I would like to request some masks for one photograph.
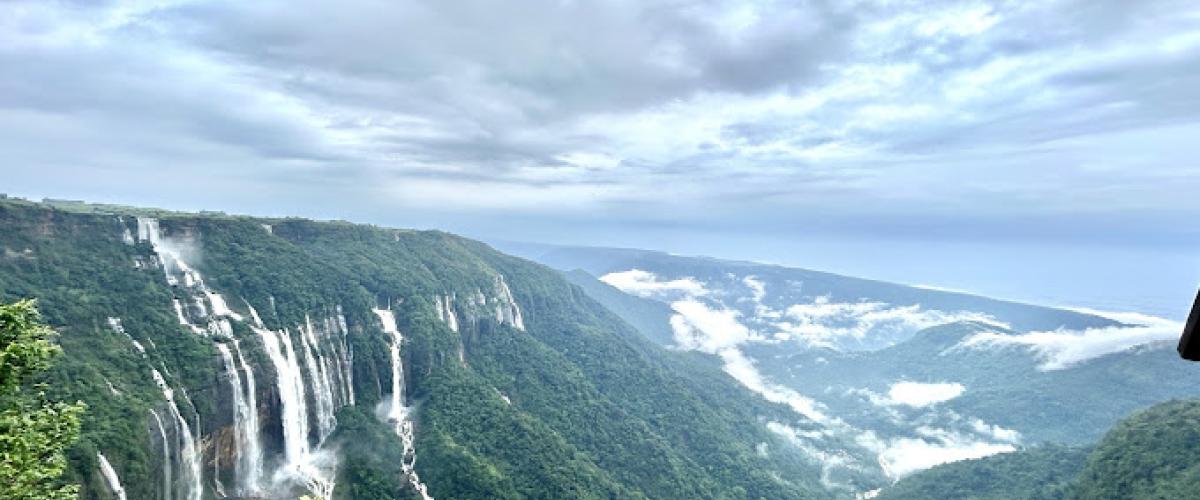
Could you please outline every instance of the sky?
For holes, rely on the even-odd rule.
[[[376,0],[202,1],[5,0],[0,9],[0,192],[183,209],[344,219],[402,227],[437,228],[481,238],[645,248],[779,263],[1035,301],[1181,316],[1200,282],[1200,6],[1194,1],[1059,0],[1043,1],[545,1]]]

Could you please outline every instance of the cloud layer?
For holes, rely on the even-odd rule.
[[[632,225],[674,224],[775,233],[783,228],[855,234],[900,233],[940,237],[1093,238],[1112,240],[1196,239],[1177,225],[1199,214],[1200,169],[1195,141],[1200,113],[1200,12],[1193,1],[1060,0],[1031,3],[984,1],[739,2],[724,0],[570,2],[529,0],[496,9],[461,0],[381,2],[131,0],[99,2],[16,0],[0,8],[0,146],[6,153],[6,189],[26,193],[253,212],[293,213],[431,225],[439,222],[490,228],[520,215],[539,224],[503,224],[528,233],[546,225],[596,231],[597,214]]]
[[[828,405],[764,376],[742,348],[746,343],[780,342],[779,336],[765,337],[756,330],[758,326],[775,327],[780,318],[802,318],[816,331],[826,331],[835,325],[858,336],[887,335],[887,331],[871,330],[881,317],[924,327],[956,319],[955,315],[915,308],[894,308],[876,302],[832,303],[822,297],[813,304],[788,307],[783,313],[767,306],[767,284],[752,276],[727,277],[749,290],[748,296],[717,288],[710,289],[696,278],[663,279],[651,272],[634,270],[607,274],[604,281],[632,293],[670,302],[674,313],[670,320],[677,347],[720,356],[726,373],[770,402],[781,403],[822,427],[804,432],[780,422],[767,422],[767,428],[793,444],[821,468],[821,482],[829,489],[854,489],[838,479],[844,474],[862,474],[867,470],[881,470],[883,475],[894,480],[938,464],[1014,451],[1020,440],[1020,433],[978,419],[968,420],[939,406],[967,391],[964,385],[948,381],[923,382],[900,379],[888,387],[887,395],[868,390],[847,390],[847,394],[858,394],[883,410],[900,434],[882,436],[870,429],[860,429],[830,411]],[[726,302],[739,303],[750,302],[751,308],[733,309]],[[874,457],[874,463],[865,463],[857,457]],[[940,420],[949,428],[930,426]],[[746,318],[742,311],[752,311],[754,317]],[[827,332],[824,338],[836,337]],[[809,343],[810,339],[796,338]]]
[[[992,324],[1002,327],[1008,326],[985,314],[970,312],[951,312],[923,309],[919,305],[895,306],[880,302],[866,301],[850,303],[833,303],[825,296],[815,298],[811,303],[792,304],[786,308],[781,319],[773,324],[787,338],[795,338],[816,346],[837,347],[883,347],[904,340],[919,330],[942,324],[960,321],[972,321]]]
[[[923,407],[951,400],[961,395],[965,390],[964,385],[957,383],[925,383],[902,381],[891,385],[888,392],[887,399],[891,404],[904,405],[911,407]]]
[[[682,296],[699,296],[707,294],[703,284],[693,278],[688,277],[665,281],[660,281],[655,274],[637,269],[610,273],[598,278],[602,281],[627,293],[645,297],[664,299]]]
[[[1043,370],[1059,370],[1069,368],[1082,362],[1110,354],[1125,351],[1143,345],[1176,341],[1184,328],[1182,323],[1137,313],[1112,313],[1080,309],[1081,312],[1103,316],[1122,322],[1129,326],[1119,326],[1088,329],[1080,331],[1070,330],[1042,331],[1016,335],[1010,335],[993,332],[981,332],[965,339],[953,348],[980,348],[1012,346],[1028,348],[1043,360],[1039,368]]]

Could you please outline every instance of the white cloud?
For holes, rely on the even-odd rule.
[[[1080,311],[1107,317],[1132,326],[1115,326],[1082,330],[1062,330],[1033,332],[1017,335],[1007,335],[995,332],[981,332],[965,339],[953,348],[986,348],[992,346],[1018,346],[1028,348],[1037,354],[1042,361],[1041,370],[1058,370],[1068,368],[1088,360],[1155,342],[1174,341],[1180,335],[1183,325],[1179,322],[1138,313],[1111,313],[1080,309]]]
[[[725,363],[724,370],[749,389],[761,395],[769,401],[787,405],[799,414],[819,423],[833,424],[840,421],[827,415],[820,409],[824,406],[816,401],[803,395],[792,389],[765,380],[755,367],[752,360],[748,358],[736,348],[722,350],[719,355]]]
[[[790,305],[783,314],[790,320],[774,323],[782,332],[800,339],[812,345],[828,347],[856,347],[864,343],[869,347],[883,347],[902,340],[919,330],[942,324],[960,321],[974,321],[1005,327],[1006,325],[985,314],[973,312],[949,312],[922,309],[919,305],[895,306],[880,302],[832,303],[826,295],[815,298],[812,303]]]
[[[878,453],[878,462],[886,475],[894,479],[899,479],[912,473],[942,464],[956,461],[980,458],[996,454],[1015,451],[1016,447],[1010,443],[994,443],[972,437],[958,432],[927,427],[917,428],[918,436],[889,439],[882,439],[872,431],[865,431],[856,436],[856,441],[861,445]]]
[[[982,435],[990,437],[996,440],[1015,444],[1019,442],[1021,438],[1021,433],[1013,429],[1009,429],[996,425],[988,424],[980,419],[976,418],[971,421],[971,428],[976,432]]]
[[[598,278],[602,281],[625,292],[644,297],[659,297],[684,295],[689,296],[702,296],[707,294],[703,283],[689,277],[665,281],[659,281],[657,274],[637,269],[610,273]]]
[[[895,405],[904,405],[916,408],[923,407],[951,400],[959,396],[965,391],[965,387],[958,383],[924,383],[904,381],[892,384],[888,392],[888,400]]]
[[[760,303],[766,296],[766,284],[754,276],[748,275],[742,279],[743,284],[751,289],[753,300]]]
[[[880,407],[886,407],[907,406],[913,408],[924,408],[956,398],[965,392],[965,388],[962,384],[949,382],[927,383],[904,381],[892,383],[886,395],[882,395],[872,390],[851,388],[845,391],[847,395],[856,395],[864,397],[873,404]],[[894,418],[899,418],[899,413],[891,412]]]
[[[880,463],[889,476],[900,478],[921,470],[928,469],[932,466],[991,456],[992,454],[1013,452],[1017,449],[1012,445],[991,444],[991,442],[967,440],[957,438],[941,441],[932,441],[921,439],[901,438],[891,441],[886,451],[880,454]]]
[[[738,345],[749,340],[762,340],[737,320],[740,314],[735,310],[712,308],[701,302],[689,299],[673,303],[672,307],[677,313],[670,320],[676,341],[681,348],[719,355],[724,363],[724,370],[737,381],[770,401],[787,405],[799,414],[818,422],[831,422],[830,418],[821,411],[819,403],[791,389],[767,381],[756,368],[753,361],[738,349]]]
[[[828,489],[853,489],[850,485],[838,482],[833,479],[833,472],[838,468],[844,469],[861,470],[862,468],[853,457],[840,450],[835,451],[823,450],[812,444],[809,440],[815,438],[811,434],[801,431],[782,423],[771,421],[766,426],[768,430],[787,440],[815,461],[821,466],[820,483]]]
[[[697,350],[710,353],[716,353],[723,349],[736,346],[751,339],[762,339],[737,320],[740,315],[739,311],[722,308],[713,308],[692,298],[671,303],[671,307],[678,313],[670,319],[677,343],[684,349]]]

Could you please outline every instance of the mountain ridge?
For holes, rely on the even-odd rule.
[[[71,478],[84,485],[84,498],[104,498],[107,489],[94,460],[98,452],[107,457],[133,497],[209,498],[226,492],[264,493],[263,484],[280,482],[274,493],[332,490],[334,498],[415,496],[400,466],[411,462],[432,495],[441,498],[663,497],[742,498],[805,498],[823,492],[807,459],[789,449],[758,420],[764,417],[803,427],[805,419],[745,391],[723,373],[688,363],[651,343],[549,269],[443,232],[399,230],[339,223],[202,215],[119,216],[0,201],[0,297],[37,296],[49,322],[60,330],[67,358],[47,377],[57,397],[85,399],[92,409],[72,458]],[[263,483],[251,485],[235,466],[244,462],[246,446],[234,399],[238,385],[256,396]],[[407,446],[385,417],[396,359],[401,361],[406,410],[396,413],[414,426],[413,456],[388,454]],[[402,337],[399,358],[389,358],[390,341],[375,311],[390,308]],[[246,366],[222,367],[220,347],[245,354]],[[376,459],[335,458],[337,448],[370,452]],[[315,490],[295,474],[329,483]],[[309,425],[300,435],[288,430],[296,419]],[[297,374],[290,386],[283,383],[285,368]],[[393,442],[368,445],[355,439],[383,439]],[[155,387],[150,371],[160,372],[164,382]],[[121,330],[110,327],[108,317],[121,321]],[[283,397],[297,387],[300,400]],[[272,354],[272,342],[287,351]],[[773,452],[757,452],[765,442]]]

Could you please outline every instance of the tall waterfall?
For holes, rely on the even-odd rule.
[[[175,421],[175,427],[179,445],[179,455],[185,476],[181,485],[186,499],[191,500],[200,500],[203,492],[202,482],[201,461],[196,445],[195,438],[191,432],[191,428],[179,410],[174,397],[174,392],[166,382],[158,370],[152,368],[152,374],[156,383],[161,390],[168,404],[168,409]]]
[[[428,492],[427,487],[420,479],[415,469],[414,425],[408,415],[408,408],[405,403],[405,389],[403,365],[401,353],[403,337],[396,325],[394,313],[387,309],[375,309],[374,312],[381,321],[384,331],[391,336],[390,350],[392,382],[390,404],[387,415],[388,420],[392,423],[395,432],[400,438],[403,446],[401,467],[410,484],[424,500],[433,500]]]
[[[315,333],[311,319],[306,314],[306,324],[299,329],[301,344],[305,354],[305,362],[312,384],[319,440],[320,443],[331,433],[336,422],[334,415],[335,406],[327,360],[323,356],[320,351],[320,345]]]
[[[326,317],[315,325],[309,318],[295,330],[300,345],[294,344],[292,331],[286,329],[279,331],[267,329],[256,311],[247,304],[252,322],[251,328],[260,338],[277,374],[276,384],[280,397],[282,433],[284,437],[284,463],[274,474],[273,483],[301,482],[314,495],[330,499],[335,484],[327,453],[320,451],[320,445],[336,428],[335,412],[342,406],[354,404],[351,354],[346,344],[347,327],[339,305],[335,317]],[[231,321],[245,322],[246,318],[231,309],[223,296],[208,287],[200,273],[185,261],[190,246],[163,236],[157,220],[150,218],[138,218],[137,239],[152,244],[168,283],[176,291],[173,305],[178,322],[196,334],[232,340],[233,350],[224,342],[213,340],[222,359],[234,399],[234,423],[237,447],[235,491],[239,494],[259,493],[266,488],[263,451],[261,441],[253,370],[246,361],[234,336]],[[195,484],[200,485],[200,455],[193,451],[185,453],[195,461]],[[310,440],[310,433],[315,430],[317,439],[315,450]],[[315,418],[310,422],[310,408]],[[190,471],[193,463],[187,462]]]
[[[156,411],[151,410],[150,413],[156,424],[161,439],[163,451],[163,459],[162,463],[163,473],[163,487],[162,491],[164,500],[172,500],[173,496],[173,486],[171,456],[172,449],[170,441],[167,438],[166,431],[162,420]]]
[[[334,345],[335,354],[334,359],[340,375],[341,389],[343,396],[343,404],[355,405],[353,385],[353,372],[352,355],[346,341],[349,331],[341,306],[339,304],[336,309],[336,318],[329,319],[333,326],[329,330],[338,332],[337,341]]]
[[[222,343],[216,345],[224,364],[233,399],[235,436],[237,449],[235,469],[236,473],[235,491],[238,495],[249,496],[260,492],[260,485],[263,472],[263,457],[259,433],[255,388],[252,369],[246,364],[235,339],[234,346],[238,351],[236,360],[228,346]],[[243,386],[242,373],[246,374],[247,382]]]
[[[119,477],[116,471],[102,453],[97,453],[100,471],[104,478],[110,490],[118,500],[126,500],[126,493],[120,482]]]
[[[277,373],[277,385],[281,403],[281,422],[283,427],[285,463],[275,474],[275,482],[285,482],[290,479],[301,481],[314,493],[324,498],[331,497],[334,485],[331,475],[321,469],[317,463],[318,457],[312,451],[309,441],[309,422],[304,379],[290,335],[287,330],[277,332],[254,326]]]

